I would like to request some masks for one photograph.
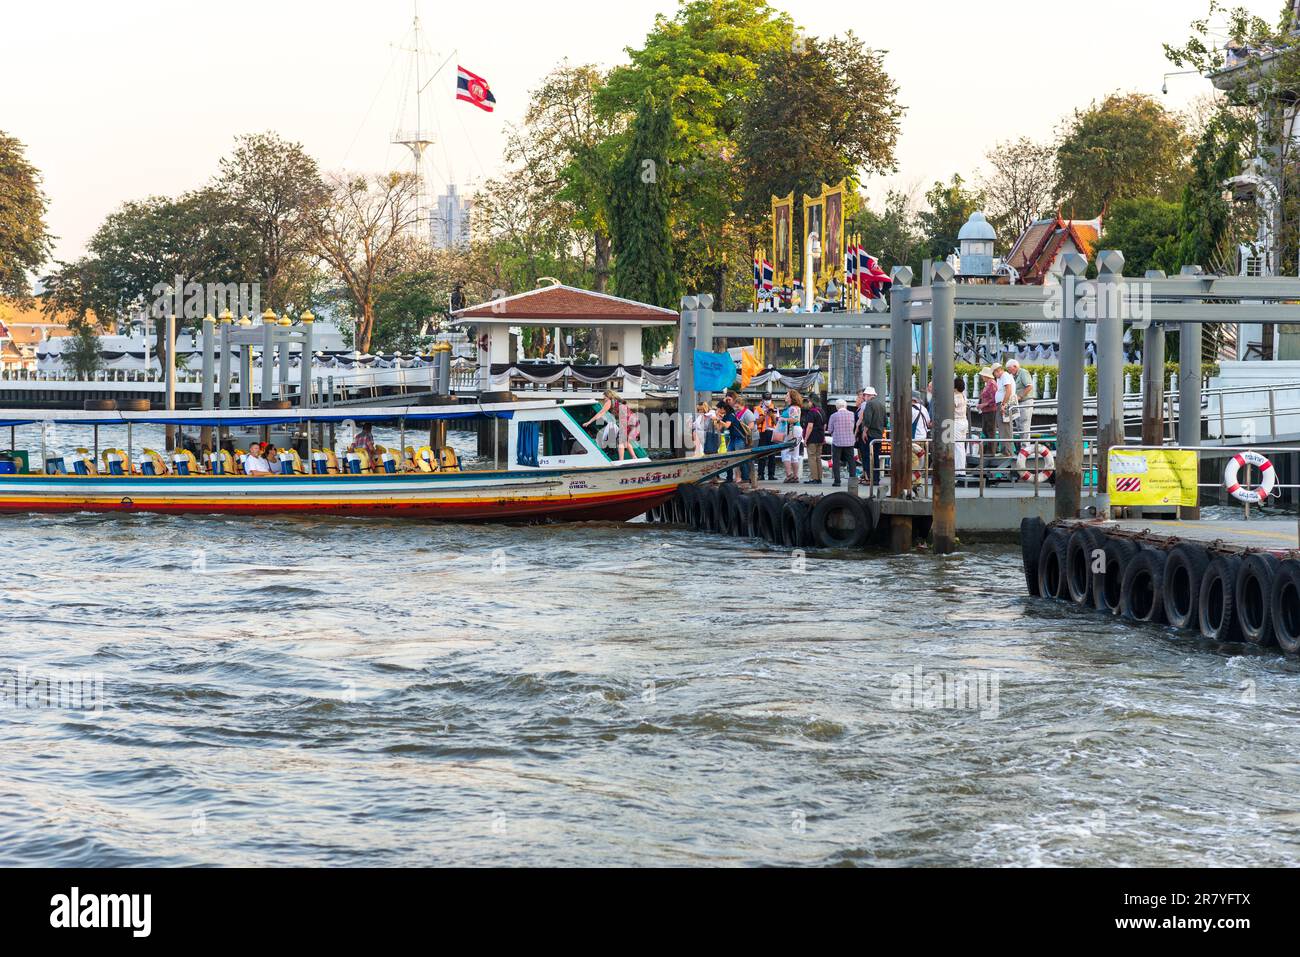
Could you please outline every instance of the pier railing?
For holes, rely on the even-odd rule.
[[[975,488],[979,497],[987,497],[995,487],[1005,485],[1017,494],[1037,498],[1051,488],[1057,444],[1055,435],[1036,435],[1032,440],[976,437],[970,437],[955,443],[966,450],[964,465],[959,458],[956,473],[958,488]],[[890,440],[873,440],[868,449],[868,461],[863,463],[864,472],[870,476],[873,498],[891,497],[894,493],[889,487],[892,448]],[[915,481],[909,497],[927,499],[933,498],[932,439],[913,440]],[[1093,438],[1084,441],[1083,485],[1096,488],[1098,474],[1097,441]],[[1019,457],[1022,450],[1027,451],[1022,465]],[[872,475],[872,461],[877,463]]]
[[[1270,460],[1272,471],[1277,475],[1276,463],[1272,459],[1286,456],[1300,459],[1300,448],[1293,446],[1242,445],[1238,446],[1182,446],[1174,445],[1152,446],[1134,446],[1126,445],[1121,447],[1124,452],[1159,451],[1190,451],[1196,453],[1199,476],[1203,460],[1208,457],[1223,459],[1242,453],[1251,452],[1257,453]],[[1263,477],[1262,472],[1244,458],[1238,476],[1239,483],[1245,488],[1254,488]],[[1300,490],[1300,484],[1277,481],[1272,487],[1270,498],[1275,499],[1280,498],[1283,491]],[[1203,498],[1203,490],[1210,489],[1226,492],[1223,481],[1207,482],[1197,480],[1197,486]],[[1245,519],[1250,519],[1253,505],[1248,501],[1241,501]],[[1296,518],[1300,524],[1300,509]],[[1300,467],[1295,473],[1300,476]]]

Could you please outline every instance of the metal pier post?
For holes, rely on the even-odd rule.
[[[221,353],[219,363],[218,390],[221,410],[226,410],[230,409],[231,351],[230,335],[233,319],[230,310],[226,308],[220,318],[220,335]]]
[[[1060,519],[1078,518],[1082,506],[1083,438],[1083,398],[1085,375],[1085,322],[1078,318],[1077,304],[1087,267],[1087,259],[1076,252],[1064,256],[1060,292],[1062,297],[1061,312],[1059,366],[1057,392],[1058,414],[1055,503],[1055,518]]]
[[[1124,363],[1123,338],[1123,321],[1119,305],[1120,298],[1123,294],[1123,253],[1116,249],[1100,252],[1097,257],[1098,273],[1096,299],[1098,386],[1098,493],[1099,511],[1109,518],[1108,473],[1108,457],[1110,448],[1125,445],[1123,414]]]
[[[314,354],[314,315],[309,311],[304,311],[300,318],[302,345],[300,372],[300,392],[299,407],[306,410],[312,406],[311,390],[312,374],[313,370],[312,361]]]
[[[1201,404],[1202,393],[1203,329],[1199,323],[1181,323],[1180,332],[1179,365],[1179,398],[1178,445],[1185,448],[1198,448],[1202,441]],[[1200,509],[1198,505],[1179,507],[1179,518],[1186,520],[1200,520]],[[1199,281],[1203,270],[1197,265],[1182,268],[1180,277]]]
[[[277,327],[277,318],[274,312],[268,308],[262,316],[263,330],[262,369],[260,401],[267,402],[274,398],[273,388],[275,367],[275,335]]]
[[[678,337],[678,363],[679,375],[677,412],[683,428],[679,443],[682,454],[687,456],[692,450],[693,437],[688,434],[688,429],[696,410],[697,400],[694,385],[694,350],[696,346],[698,326],[697,313],[699,302],[697,296],[684,296],[681,301]]]
[[[935,554],[948,554],[956,549],[955,424],[954,351],[956,297],[955,270],[947,263],[941,261],[933,266],[931,275],[932,325],[931,345],[933,352],[932,367],[934,424],[931,447],[934,455],[934,476],[932,537]]]
[[[891,320],[891,367],[890,384],[891,406],[891,498],[901,499],[909,495],[912,487],[911,462],[912,325],[910,315],[910,302],[912,273],[909,267],[901,266],[893,269],[890,306]],[[891,550],[896,553],[910,551],[913,543],[912,516],[895,514],[891,516]]]

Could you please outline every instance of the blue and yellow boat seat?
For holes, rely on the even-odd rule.
[[[398,464],[396,456],[392,453],[387,451],[382,451],[379,455],[380,466],[384,474],[396,474],[398,470]]]
[[[64,456],[60,455],[58,456],[49,456],[45,462],[45,474],[54,475],[67,475],[67,470]]]
[[[120,476],[126,474],[126,466],[127,458],[124,452],[119,449],[108,448],[101,451],[101,456],[105,465],[105,470],[107,474]]]
[[[199,462],[192,452],[187,449],[182,449],[174,452],[172,457],[173,471],[178,475],[198,475],[202,472]]]
[[[160,476],[170,474],[163,456],[154,450],[149,448],[143,448],[140,463],[140,474]]]
[[[460,467],[459,461],[455,451],[451,446],[443,446],[439,451],[439,471],[460,472]]]
[[[97,474],[97,470],[94,459],[87,448],[79,448],[75,451],[77,456],[73,461],[73,465],[74,473],[78,475],[93,475]]]
[[[435,452],[428,446],[423,446],[418,449],[414,458],[416,470],[427,473],[438,471],[438,458]]]

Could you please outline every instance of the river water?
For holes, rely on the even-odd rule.
[[[1017,548],[983,544],[952,557],[794,554],[757,543],[640,524],[515,528],[350,520],[68,515],[3,517],[5,640],[0,647],[0,865],[491,865],[496,864],[1293,865],[1300,829],[1300,667],[1292,660],[1196,641],[1026,597]]]

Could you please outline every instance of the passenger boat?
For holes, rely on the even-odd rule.
[[[0,512],[61,512],[74,511],[243,514],[314,514],[406,517],[454,521],[555,521],[628,520],[666,501],[683,485],[704,481],[734,466],[781,450],[777,445],[706,456],[652,460],[637,443],[622,462],[600,441],[600,432],[617,426],[607,412],[592,431],[582,425],[600,409],[593,402],[541,400],[477,405],[406,406],[398,408],[176,412],[64,412],[0,411],[0,427],[50,423],[127,430],[126,448],[80,449],[74,454],[42,448],[43,469],[30,475],[0,461]],[[404,440],[407,427],[436,425],[462,419],[496,420],[493,429],[507,428],[505,468],[465,471],[451,448],[407,447],[375,456],[381,460],[371,464],[364,453],[335,454],[331,449],[313,448],[307,461],[293,449],[284,450],[284,474],[253,476],[239,474],[236,450],[179,451],[168,459],[150,449],[135,456],[133,429],[143,426],[203,427],[217,435],[234,428],[272,429],[300,425],[308,436],[340,423],[401,422]]]

